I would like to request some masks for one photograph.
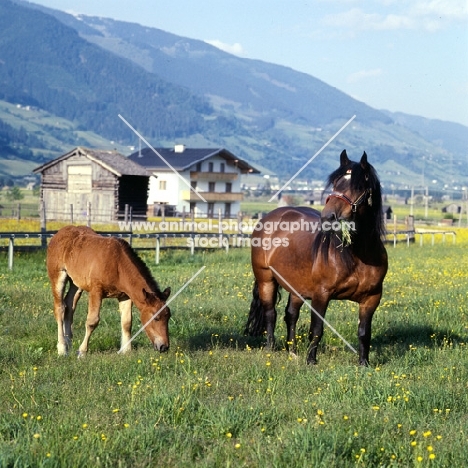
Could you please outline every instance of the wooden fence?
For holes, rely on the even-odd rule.
[[[227,252],[231,248],[250,247],[250,234],[244,234],[209,233],[189,232],[147,233],[97,231],[98,234],[111,237],[118,237],[127,240],[131,246],[137,250],[154,250],[154,255],[155,263],[159,265],[160,259],[160,251],[166,249],[186,249],[190,250],[190,254],[194,255],[196,249],[223,249]],[[44,230],[40,232],[0,232],[0,239],[8,241],[8,247],[0,247],[0,251],[7,251],[8,259],[8,269],[13,269],[15,249],[33,251],[47,248],[47,239],[51,238],[57,231],[48,231]],[[139,240],[152,240],[152,245],[139,246],[134,243]],[[15,240],[25,240],[32,241],[27,244],[23,243],[15,246]],[[171,245],[167,245],[167,239],[177,239],[180,241]]]

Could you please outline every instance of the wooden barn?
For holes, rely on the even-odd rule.
[[[123,217],[127,206],[134,216],[146,217],[148,189],[150,173],[143,167],[115,151],[99,150],[78,147],[69,152],[37,168],[32,172],[41,174],[41,198],[45,206],[47,220],[65,220],[72,221],[87,218],[94,222],[105,222],[114,221]]]

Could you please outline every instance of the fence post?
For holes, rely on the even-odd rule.
[[[20,221],[21,219],[21,203],[18,203],[17,208],[17,221]]]
[[[9,240],[8,257],[8,266],[9,270],[12,270],[13,269],[14,251],[14,238],[12,237],[11,236]]]
[[[155,240],[156,240],[155,251],[155,263],[158,264],[159,264],[160,252],[160,241],[159,237],[156,237]]]
[[[241,211],[239,211],[237,215],[237,223],[238,233],[241,234],[243,233],[242,228],[242,222],[243,216]]]
[[[89,200],[87,203],[87,214],[86,212],[87,218],[87,227],[91,227],[91,203]]]
[[[218,211],[218,225],[219,243],[219,247],[222,248],[223,246],[223,238],[222,219],[222,215],[221,208],[219,208]]]
[[[126,224],[128,221],[128,211],[129,205],[127,204],[125,204],[124,211],[124,220]]]
[[[73,204],[70,204],[70,220],[71,224],[74,224],[74,217],[73,208]]]
[[[415,242],[415,233],[414,216],[410,215],[407,219],[407,230],[410,231],[409,234],[408,243],[411,242]]]
[[[41,240],[41,247],[43,248],[47,248],[46,229],[46,209],[45,205],[44,200],[41,200],[40,205],[40,220]]]

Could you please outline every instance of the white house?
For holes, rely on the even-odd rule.
[[[180,212],[193,213],[197,216],[215,217],[220,210],[224,217],[235,217],[240,210],[240,203],[243,198],[240,181],[240,174],[259,173],[259,171],[245,161],[240,159],[224,148],[207,148],[201,149],[187,148],[183,145],[175,145],[175,148],[145,148],[130,155],[129,159],[141,165],[154,175],[150,179],[148,202],[148,207],[154,206],[156,215],[161,204],[166,206],[166,214],[171,209]]]

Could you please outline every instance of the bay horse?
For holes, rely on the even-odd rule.
[[[254,336],[261,336],[266,330],[268,347],[274,347],[275,341],[274,333],[277,315],[275,306],[280,286],[290,293],[285,312],[285,320],[287,327],[287,348],[291,353],[296,354],[296,326],[303,300],[311,300],[311,318],[307,364],[316,364],[317,349],[323,334],[325,312],[330,300],[350,300],[359,304],[358,338],[359,342],[359,364],[365,366],[369,365],[369,351],[371,339],[371,324],[374,313],[380,302],[383,283],[388,267],[387,253],[383,243],[384,227],[382,208],[381,186],[375,169],[369,165],[365,151],[359,162],[350,161],[345,150],[340,154],[340,166],[328,176],[327,188],[333,187],[322,212],[306,207],[285,207],[276,209],[266,215],[256,226],[251,238],[251,260],[255,280],[251,305],[245,333]]]
[[[105,298],[117,298],[119,302],[119,309],[121,316],[121,352],[127,352],[131,350],[132,302],[139,308],[142,325],[147,324],[145,331],[155,349],[165,353],[169,348],[168,322],[170,317],[170,309],[165,305],[171,291],[169,287],[162,291],[144,263],[125,240],[118,238],[101,236],[90,228],[82,226],[66,226],[58,231],[51,239],[47,252],[47,269],[52,288],[55,318],[58,326],[58,342],[57,347],[59,355],[66,355],[71,348],[73,315],[83,291],[89,292],[89,302],[86,323],[86,333],[77,355],[82,356],[87,353],[90,336],[99,323],[101,302]],[[70,287],[65,295],[66,284]]]

